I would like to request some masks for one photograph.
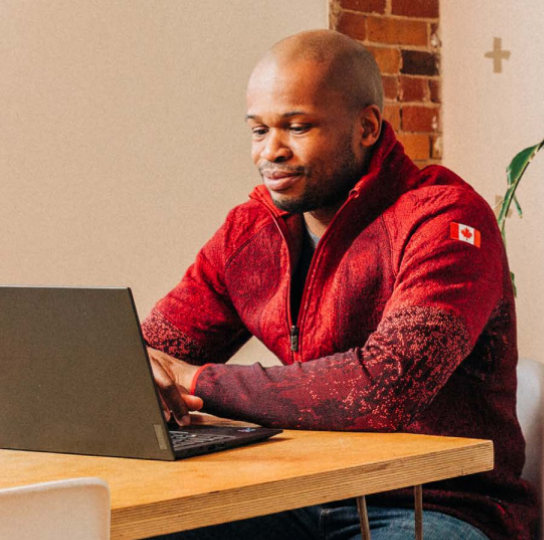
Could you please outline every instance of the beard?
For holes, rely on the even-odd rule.
[[[341,146],[340,151],[326,162],[319,162],[307,167],[296,167],[292,168],[282,165],[280,169],[300,172],[305,181],[304,191],[298,196],[278,198],[275,194],[271,193],[274,205],[281,210],[291,213],[304,213],[313,211],[323,208],[340,206],[347,198],[351,190],[361,177],[363,173],[363,165],[357,159],[351,147],[351,138],[347,136]],[[265,168],[273,169],[275,165],[271,163]]]

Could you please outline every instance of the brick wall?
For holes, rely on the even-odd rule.
[[[441,102],[440,91],[441,83],[439,57],[440,43],[438,34],[439,12],[439,0],[330,0],[331,27],[360,41],[373,53],[381,69],[385,96],[384,116],[392,125],[410,157],[420,166],[441,161]]]

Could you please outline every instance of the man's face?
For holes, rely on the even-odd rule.
[[[342,94],[327,85],[326,72],[322,64],[303,60],[288,64],[271,61],[257,67],[250,80],[247,98],[248,103],[247,120],[252,132],[252,157],[276,206],[290,212],[302,213],[327,208],[338,208],[347,197],[350,190],[362,175],[365,153],[360,143],[361,131],[357,113],[349,109]]]

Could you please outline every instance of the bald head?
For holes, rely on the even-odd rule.
[[[376,105],[383,111],[383,89],[380,71],[372,55],[364,46],[341,33],[330,30],[315,30],[300,33],[289,37],[277,43],[266,53],[257,66],[255,71],[273,63],[283,68],[295,67],[296,63],[301,61],[314,62],[319,69],[323,71],[326,83],[329,88],[342,94],[347,104],[355,108],[363,108],[369,105]]]
[[[381,111],[383,99],[381,77],[374,59],[364,47],[340,33],[329,31],[312,31],[295,35],[276,44],[255,67],[248,85],[246,119],[252,133],[252,157],[276,207],[289,212],[303,213],[310,228],[317,235],[327,225],[347,198],[352,188],[362,177],[370,162],[373,147],[379,140],[382,123]]]

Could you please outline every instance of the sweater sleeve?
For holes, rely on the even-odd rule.
[[[147,345],[193,364],[200,365],[210,361],[221,363],[226,362],[250,337],[250,333],[244,325],[226,293],[223,276],[226,254],[225,246],[228,242],[229,233],[228,220],[223,225],[199,252],[194,263],[187,271],[178,285],[156,304],[142,324],[142,332]]]
[[[203,398],[207,412],[227,417],[247,420],[265,425],[300,429],[393,431],[401,429],[431,402],[475,345],[502,296],[504,256],[502,242],[491,210],[483,202],[476,204],[461,204],[426,216],[412,225],[394,252],[397,279],[379,325],[366,342],[349,350],[303,363],[267,368],[257,364],[250,366],[206,366],[200,373],[194,385],[196,394]]]

